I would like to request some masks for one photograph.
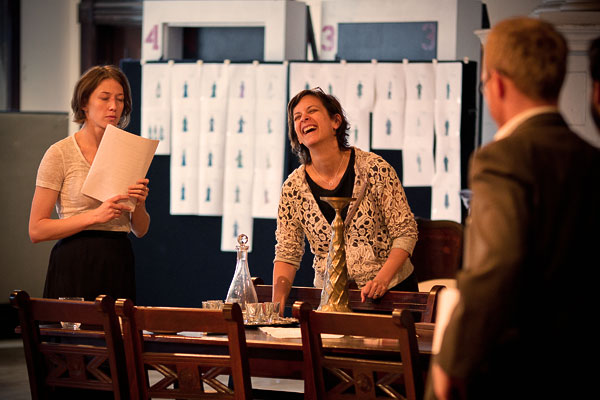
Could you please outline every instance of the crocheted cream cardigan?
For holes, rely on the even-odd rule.
[[[360,288],[374,278],[385,262],[392,248],[401,248],[411,255],[417,240],[417,226],[407,201],[403,188],[393,167],[378,155],[355,148],[355,177],[353,195],[356,200],[350,206],[345,221],[345,244],[349,279],[354,280]],[[322,214],[305,179],[305,166],[302,165],[291,173],[283,185],[279,204],[276,235],[275,260],[285,262],[299,268],[304,251],[304,239],[307,238],[314,257],[313,266],[315,271],[314,286],[322,289],[326,268],[329,242],[331,237],[331,227]],[[414,268],[409,257],[389,284],[390,288],[401,282],[413,272]]]

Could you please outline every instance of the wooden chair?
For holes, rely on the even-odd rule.
[[[434,322],[435,320],[437,301],[439,293],[444,287],[438,285],[431,288],[430,292],[413,292],[389,291],[379,299],[362,302],[360,290],[356,289],[349,289],[349,305],[354,312],[391,314],[393,310],[399,308],[420,314],[419,322]],[[285,306],[291,308],[296,301],[300,301],[308,303],[315,309],[319,306],[321,298],[321,289],[312,287],[306,287],[292,286]],[[272,297],[272,285],[265,285],[260,277],[252,278],[259,302],[271,301]]]
[[[376,315],[357,313],[338,313],[314,311],[308,303],[296,302],[293,307],[293,315],[300,320],[304,356],[305,388],[306,397],[319,400],[330,399],[373,399],[388,398],[413,400],[422,398],[424,389],[423,373],[420,367],[416,335],[412,313],[407,310],[394,310],[392,315]],[[359,351],[351,354],[335,352],[326,353],[323,349],[321,334],[334,334],[360,336],[381,340],[398,339],[398,356],[384,359]]]
[[[29,378],[32,399],[64,398],[76,396],[80,398],[94,397],[94,391],[112,392],[114,399],[129,399],[129,394],[122,339],[118,321],[115,314],[114,302],[110,297],[103,295],[96,298],[95,302],[32,298],[24,291],[19,290],[11,292],[10,299],[11,303],[18,311],[20,326]],[[81,330],[68,330],[60,328],[59,321],[74,321],[82,323]],[[40,324],[49,324],[54,322],[56,323],[55,329],[44,329],[43,335],[40,331]],[[94,327],[97,339],[90,340],[86,326]]]
[[[431,220],[417,217],[416,220],[418,227],[419,237],[411,257],[412,262],[419,282],[427,281],[435,279],[442,279],[455,278],[457,271],[461,268],[462,262],[464,229],[462,224],[453,221],[443,220]]]
[[[131,397],[140,399],[161,398],[194,399],[203,398],[244,400],[251,398],[251,385],[246,342],[242,314],[239,304],[225,304],[224,310],[215,310],[168,307],[136,307],[131,300],[119,299],[116,303],[117,314],[122,320],[127,367],[130,377],[138,377],[130,382]],[[147,348],[143,335],[144,330],[152,332],[171,332],[190,331],[214,333],[226,333],[228,337],[229,355],[199,354],[197,348],[188,351],[180,346],[172,352],[155,352]],[[151,385],[148,374],[148,370],[155,370],[164,376],[160,381]],[[220,375],[232,375],[233,390],[216,378]],[[215,391],[205,391],[205,386],[211,387]]]

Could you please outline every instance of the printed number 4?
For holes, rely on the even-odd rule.
[[[158,42],[158,25],[154,25],[145,39],[145,43],[150,43],[152,44],[152,48],[153,50],[157,50],[159,49]]]

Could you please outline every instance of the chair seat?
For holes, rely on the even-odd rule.
[[[435,286],[444,286],[448,288],[457,288],[457,283],[456,279],[444,278],[446,279],[432,279],[418,283],[420,293],[421,292],[428,292]]]

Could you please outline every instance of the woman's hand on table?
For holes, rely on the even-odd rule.
[[[367,298],[376,299],[382,297],[388,290],[389,285],[394,276],[402,266],[409,256],[408,252],[399,248],[393,248],[383,266],[372,280],[368,281],[361,291],[361,301],[364,302]]]
[[[378,279],[374,279],[368,282],[361,290],[361,301],[365,302],[367,298],[376,299],[382,297],[386,293],[388,288],[388,284]]]

